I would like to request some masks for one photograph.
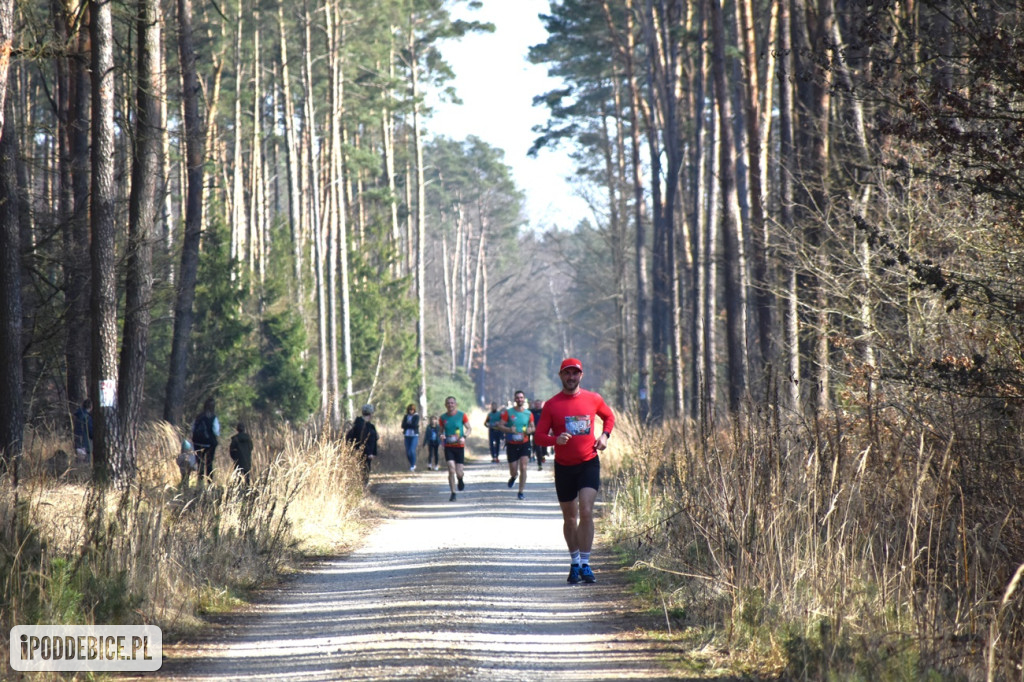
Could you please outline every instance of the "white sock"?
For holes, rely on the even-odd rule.
[[[590,552],[580,552],[579,557],[580,563],[583,565],[589,565]]]
[[[581,553],[578,551],[572,551],[571,554],[571,563],[574,565],[579,565],[580,563]]]

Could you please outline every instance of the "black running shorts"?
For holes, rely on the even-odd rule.
[[[461,447],[449,447],[445,446],[444,451],[445,461],[453,461],[459,464],[464,464],[465,448]]]
[[[599,491],[600,481],[600,458],[596,456],[578,465],[561,465],[556,461],[554,465],[554,476],[557,499],[561,502],[569,502],[576,499],[580,490],[584,488],[591,488]]]
[[[531,450],[531,446],[528,441],[524,443],[506,443],[507,459],[509,463],[515,462],[524,457],[529,458]]]

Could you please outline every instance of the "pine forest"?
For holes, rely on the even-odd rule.
[[[496,28],[474,17],[474,0],[0,0],[0,459],[10,491],[28,483],[41,448],[72,439],[72,412],[89,400],[95,425],[89,485],[116,493],[145,487],[155,428],[184,432],[207,400],[254,425],[323,443],[339,439],[365,402],[393,422],[413,403],[424,414],[439,414],[449,394],[467,409],[509,400],[517,388],[540,398],[556,392],[561,359],[583,358],[586,388],[601,392],[624,426],[604,512],[628,561],[648,569],[667,620],[716,629],[732,649],[750,651],[747,671],[772,669],[786,679],[1024,679],[1024,42],[1024,5],[1004,0],[551,0],[541,19],[548,36],[528,52],[561,85],[533,93],[547,123],[534,129],[532,154],[571,149],[575,186],[591,211],[578,225],[531,225],[507,155],[468,130],[461,140],[430,133],[430,93],[457,99],[443,45]],[[2,512],[4,545],[17,540],[23,520],[14,501]],[[4,573],[30,553],[0,557]]]

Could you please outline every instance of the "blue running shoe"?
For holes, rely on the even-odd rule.
[[[458,478],[457,481],[457,488],[459,491],[463,491],[465,487],[465,486],[464,482],[462,478]]]
[[[523,492],[519,492],[518,495],[518,499],[521,500],[525,500],[525,496]]]
[[[570,570],[567,580],[568,583],[573,584],[577,584],[581,581],[580,572],[580,568],[577,564],[572,564]]]
[[[585,583],[596,583],[596,578],[589,564],[583,564],[581,567],[579,572],[580,576]]]
[[[508,488],[512,488],[515,483],[517,476],[513,476],[508,479],[507,486]]]

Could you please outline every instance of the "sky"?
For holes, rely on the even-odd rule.
[[[459,40],[449,40],[441,43],[441,51],[457,76],[452,84],[464,104],[458,105],[442,102],[432,95],[427,101],[436,111],[425,126],[429,132],[460,140],[474,134],[494,147],[503,149],[517,186],[525,193],[527,213],[532,230],[550,228],[573,229],[581,219],[591,217],[586,203],[575,195],[566,177],[572,175],[574,166],[564,145],[556,150],[542,150],[535,159],[526,155],[537,135],[531,128],[546,123],[548,111],[545,106],[533,107],[533,97],[560,86],[560,81],[548,77],[546,65],[531,65],[527,58],[529,46],[545,42],[547,35],[537,15],[549,12],[549,0],[483,0],[483,7],[472,11],[462,2],[452,8],[453,17],[494,23],[495,33],[470,35]]]

